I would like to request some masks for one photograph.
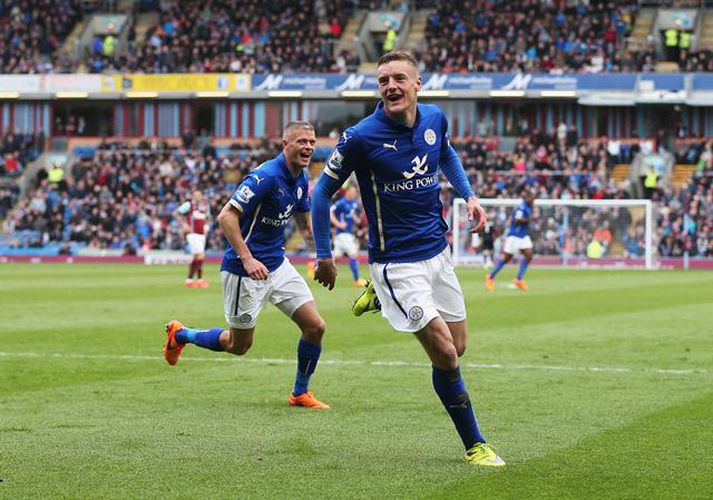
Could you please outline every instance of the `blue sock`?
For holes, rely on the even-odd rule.
[[[446,410],[449,414],[459,434],[464,445],[467,450],[477,443],[486,441],[482,434],[480,433],[471,402],[459,369],[451,371],[442,370],[433,366],[432,376],[434,388]]]
[[[297,354],[298,362],[295,383],[292,393],[296,396],[307,392],[311,375],[314,373],[321,351],[321,345],[309,343],[300,337],[298,345]]]
[[[504,259],[498,259],[492,271],[489,276],[491,280],[492,279],[493,279],[498,272],[503,268],[505,264]]]
[[[186,343],[190,343],[215,351],[224,351],[224,349],[220,343],[220,336],[223,330],[222,328],[213,328],[208,330],[204,330],[188,328],[183,328],[176,333],[175,337],[177,342]]]
[[[519,268],[517,275],[517,280],[521,280],[523,279],[529,264],[526,259],[522,259],[520,263]]]
[[[357,259],[353,258],[349,258],[349,266],[353,276],[353,280],[355,281],[359,279],[359,274],[358,263]]]

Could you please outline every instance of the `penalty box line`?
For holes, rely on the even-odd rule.
[[[633,374],[642,373],[679,376],[688,375],[706,375],[710,372],[705,369],[634,368],[630,367],[604,366],[541,365],[531,364],[471,363],[461,363],[462,368],[470,369],[516,371],[586,372],[599,373],[612,373]],[[0,352],[0,358],[41,358],[120,361],[164,361],[163,356],[143,355],[98,354],[62,353],[22,352]],[[297,360],[274,358],[200,357],[184,357],[180,361],[188,362],[267,364],[274,364],[295,365]],[[323,359],[318,362],[322,365],[345,366],[413,367],[431,367],[430,363],[403,361],[378,360],[374,361],[358,360],[337,360]]]

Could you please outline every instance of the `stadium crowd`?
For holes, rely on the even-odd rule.
[[[41,246],[51,242],[67,244],[72,242],[95,249],[123,250],[127,253],[152,249],[181,249],[185,243],[181,234],[181,217],[174,212],[178,206],[189,198],[193,190],[201,189],[211,203],[211,213],[216,214],[234,190],[248,169],[273,156],[277,150],[274,144],[266,140],[262,145],[240,150],[241,154],[237,154],[221,159],[198,152],[135,150],[123,149],[119,143],[100,150],[90,159],[79,159],[69,169],[68,175],[56,183],[42,171],[30,196],[19,203],[6,219],[4,230],[8,232],[27,232],[36,236],[17,240],[20,245]],[[219,232],[212,232],[208,247],[222,248]]]
[[[102,145],[93,157],[76,161],[69,168],[68,175],[59,182],[40,174],[32,193],[7,215],[4,231],[31,232],[36,237],[14,242],[19,246],[40,246],[50,242],[65,244],[74,243],[94,249],[124,250],[128,253],[153,249],[181,249],[185,245],[181,233],[181,218],[174,210],[198,187],[211,203],[211,211],[214,216],[248,171],[278,152],[278,144],[266,140],[256,146],[236,144],[225,157],[218,158],[210,144],[201,151],[187,151],[183,149],[130,149],[119,143]],[[494,141],[474,139],[454,144],[463,160],[468,175],[480,198],[518,198],[520,187],[529,185],[540,199],[625,199],[630,195],[609,179],[610,165],[621,160],[608,149],[608,138],[593,141],[579,140],[570,146],[544,135],[544,143],[536,135],[519,138],[513,153],[501,152]],[[564,250],[571,255],[588,255],[595,239],[602,257],[611,253],[611,243],[618,245],[617,255],[643,256],[644,222],[634,219],[628,209],[615,209],[599,212],[591,209],[541,208],[532,224],[532,232],[544,235],[535,239],[537,253],[555,255]],[[687,188],[662,188],[653,196],[657,206],[659,252],[663,256],[681,255],[686,248],[692,256],[713,256],[713,168],[709,161]],[[497,235],[506,230],[508,211],[491,208],[491,217]],[[219,250],[223,245],[219,228],[214,226],[209,236],[208,249]],[[453,193],[444,182],[442,197],[446,217],[452,204]],[[554,153],[542,155],[549,147],[554,147]]]
[[[508,72],[513,71],[550,72],[554,70],[599,72],[604,71],[620,71],[629,67],[621,58],[624,40],[633,25],[637,9],[637,1],[612,2],[604,0],[594,0],[590,2],[541,2],[537,0],[520,0],[504,2],[492,2],[483,0],[456,2],[443,2],[429,18],[424,43],[417,53],[425,71],[456,72]]]
[[[8,0],[0,2],[0,74],[52,73],[72,71],[76,64],[68,58],[58,54],[64,40],[81,18],[81,0]]]
[[[257,0],[209,0],[162,3],[158,23],[147,31],[145,39],[136,44],[134,51],[107,54],[100,42],[92,54],[88,65],[95,73],[111,71],[158,73],[183,73],[240,72],[244,73],[289,72],[343,72],[356,69],[359,65],[358,55],[347,51],[334,54],[334,46],[354,9],[353,3],[345,0],[322,0],[306,3],[295,0],[284,0],[280,2],[265,2]]]
[[[125,28],[126,34],[108,33],[96,37],[81,55],[62,53],[61,47],[85,10],[97,7],[79,0],[39,1],[13,0],[0,3],[0,74],[89,72],[94,73],[136,72],[155,73],[186,72],[202,73],[213,72],[273,73],[282,72],[345,72],[357,70],[361,62],[357,53],[346,50],[336,53],[335,48],[347,22],[357,9],[374,11],[380,9],[407,10],[410,3],[402,0],[333,0],[261,2],[257,0],[220,0],[169,2],[142,2],[158,11],[158,22],[137,39],[136,16],[130,16]],[[466,0],[450,2],[419,0],[411,6],[431,9],[424,39],[416,52],[424,71],[449,72],[594,72],[653,71],[657,62],[667,59],[667,55],[657,51],[652,41],[642,50],[629,50],[625,43],[636,17],[638,6],[636,1],[543,2],[536,0],[497,2],[486,0]],[[694,50],[682,47],[676,58],[681,71],[713,71],[713,54],[707,46]],[[141,3],[136,1],[133,15]]]

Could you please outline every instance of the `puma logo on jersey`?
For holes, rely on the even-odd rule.
[[[418,156],[414,157],[411,162],[413,166],[411,171],[406,171],[402,172],[403,176],[407,179],[411,179],[416,175],[423,175],[428,171],[427,158],[428,153],[423,156],[419,158]]]
[[[396,146],[397,140],[396,138],[393,143],[394,144],[383,143],[383,148],[390,148],[396,151],[398,151]]]

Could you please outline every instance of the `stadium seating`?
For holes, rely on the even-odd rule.
[[[278,152],[277,142],[264,141],[259,144],[237,146],[223,151],[216,159],[210,154],[178,148],[154,151],[140,149],[119,143],[101,145],[89,158],[76,160],[69,168],[66,186],[56,185],[41,177],[36,187],[7,217],[4,230],[24,235],[14,240],[16,245],[33,246],[71,244],[76,248],[124,250],[128,252],[152,249],[181,249],[184,243],[180,233],[182,221],[173,211],[197,187],[204,191],[211,203],[211,211],[215,216],[248,170]],[[480,197],[517,197],[521,186],[532,186],[540,198],[608,199],[630,197],[621,184],[611,181],[612,168],[618,162],[606,151],[606,139],[581,139],[575,147],[549,150],[556,140],[552,139],[535,147],[532,137],[520,137],[513,152],[500,151],[494,139],[478,139],[455,143],[470,179]],[[711,182],[712,166],[707,163],[689,183],[659,190],[654,199],[658,207],[658,238],[665,243],[661,254],[675,254],[677,248],[687,246],[692,255],[713,256],[713,186]],[[219,228],[214,227],[209,238],[209,248],[216,252],[223,248]],[[596,227],[592,226],[579,235],[576,245],[584,246]],[[444,192],[444,206],[451,206],[453,193]],[[547,231],[548,220],[535,222],[536,229]],[[683,228],[685,213],[688,227]],[[0,195],[9,195],[0,188]]]
[[[69,72],[76,66],[72,61],[60,57],[58,53],[63,41],[81,17],[81,0],[35,0],[31,2],[16,0],[0,2],[0,32],[2,36],[0,43],[0,74],[41,73]]]
[[[485,1],[443,2],[430,17],[424,46],[417,52],[426,71],[445,72],[505,72],[514,71],[549,72],[553,70],[598,72],[605,71],[621,71],[624,39],[631,28],[637,11],[637,2],[631,0],[614,3],[600,1],[569,3],[563,8],[560,3],[520,0],[494,3]]]
[[[346,71],[347,64],[354,66],[354,54],[333,54],[333,44],[339,38],[352,10],[352,3],[341,0],[307,3],[296,1],[285,1],[268,3],[255,0],[231,1],[193,1],[169,4],[160,13],[158,23],[148,30],[144,42],[138,44],[137,53],[119,57],[116,61],[107,61],[107,67],[152,73],[196,72],[200,73],[227,72],[263,73],[268,72],[329,72]]]

